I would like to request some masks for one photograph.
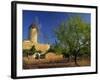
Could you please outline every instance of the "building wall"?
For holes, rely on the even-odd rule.
[[[35,48],[37,51],[42,51],[42,53],[45,53],[50,48],[50,45],[49,44],[41,44],[41,43],[38,43],[38,40],[37,39],[38,39],[38,31],[37,28],[34,27],[34,28],[30,28],[30,35],[29,36],[30,37],[30,40],[24,40],[22,45],[23,46],[23,49],[31,49],[32,46],[35,46]],[[33,27],[33,26],[32,26]]]
[[[32,46],[32,42],[28,40],[23,41],[23,45],[22,43],[23,49],[30,49]]]

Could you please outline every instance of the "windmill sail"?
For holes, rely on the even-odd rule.
[[[41,38],[43,38],[44,42],[48,43],[48,36],[45,34],[43,34],[42,29],[41,31],[42,25],[39,21],[39,19],[36,15],[35,20],[35,22],[38,28],[38,33]]]

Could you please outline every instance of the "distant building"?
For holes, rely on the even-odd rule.
[[[29,39],[28,40],[24,40],[22,45],[23,47],[23,49],[31,49],[33,45],[34,47],[35,45],[35,49],[38,51],[41,51],[42,53],[41,54],[46,52],[50,47],[50,45],[48,44],[43,44],[38,42],[38,36],[39,32],[38,34],[38,29],[37,25],[33,23],[33,24],[30,25],[29,30]]]

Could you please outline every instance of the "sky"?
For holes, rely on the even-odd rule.
[[[39,28],[38,26],[39,30],[38,41],[40,43],[46,43],[53,44],[57,38],[55,36],[54,32],[53,32],[55,28],[56,30],[57,26],[58,28],[59,26],[63,21],[67,21],[69,17],[76,15],[76,16],[80,16],[82,19],[83,20],[87,23],[90,23],[91,17],[92,16],[88,13],[75,13],[61,12],[54,12],[40,11],[23,10],[23,40],[27,40],[28,39],[29,31],[29,26],[33,23],[39,24]]]

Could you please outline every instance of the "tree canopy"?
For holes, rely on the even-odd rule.
[[[55,33],[58,40],[57,39],[57,44],[59,44],[59,47],[65,52],[62,52],[63,55],[67,55],[66,54],[75,56],[76,59],[79,53],[80,54],[90,54],[90,24],[85,22],[86,21],[82,20],[80,16],[74,16],[70,17],[67,21],[61,23],[59,27],[58,25],[58,28],[56,28]]]

